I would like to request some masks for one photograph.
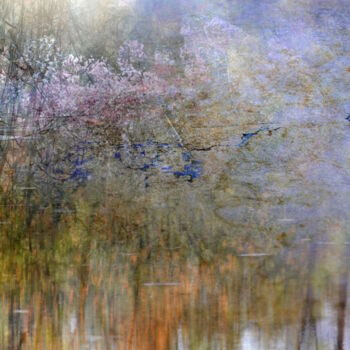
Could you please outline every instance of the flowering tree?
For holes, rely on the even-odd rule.
[[[26,81],[27,86],[23,99],[26,113],[35,116],[40,122],[40,128],[44,127],[54,119],[64,118],[77,123],[82,122],[113,122],[122,124],[139,115],[140,111],[140,106],[149,103],[155,96],[166,94],[166,84],[154,74],[144,71],[142,63],[145,59],[142,45],[135,42],[128,42],[121,47],[119,56],[117,60],[120,70],[120,74],[114,71],[107,61],[102,59],[87,59],[70,55],[63,57],[57,50],[54,57],[48,61],[44,60],[41,66],[35,69],[35,73],[31,76],[30,81]],[[46,54],[45,58],[51,56]]]
[[[207,63],[198,51],[189,46],[182,48],[180,56],[181,62],[175,62],[167,57],[166,53],[156,51],[154,57],[147,57],[142,44],[134,40],[125,42],[119,49],[117,57],[113,60],[90,58],[63,53],[53,38],[45,37],[25,43],[22,53],[16,52],[16,59],[11,58],[9,50],[5,50],[1,57],[0,67],[4,96],[8,96],[9,101],[15,99],[20,108],[16,108],[17,119],[33,132],[58,131],[61,125],[66,125],[65,130],[82,130],[76,126],[111,127],[121,129],[135,120],[148,121],[151,117],[171,123],[164,113],[164,106],[179,105],[201,85],[206,84],[209,80],[209,71]],[[11,65],[15,67],[16,74],[9,76],[6,70]]]

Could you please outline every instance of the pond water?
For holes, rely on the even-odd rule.
[[[183,106],[168,106],[161,121],[136,121],[129,127],[128,136],[115,136],[118,131],[98,128],[75,131],[59,136],[65,125],[58,126],[56,132],[29,138],[15,131],[0,138],[1,171],[0,204],[0,349],[7,349],[281,349],[350,349],[349,277],[350,251],[350,58],[350,8],[345,0],[322,1],[252,0],[248,1],[186,2],[162,2],[148,11],[153,11],[154,22],[165,26],[163,42],[172,37],[178,26],[182,45],[199,47],[204,60],[211,63],[211,83],[189,91]]]

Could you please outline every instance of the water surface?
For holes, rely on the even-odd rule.
[[[350,251],[350,122],[346,119],[350,112],[349,8],[346,1],[266,1],[188,2],[181,5],[165,2],[152,6],[146,1],[143,8],[145,19],[152,15],[153,22],[135,21],[132,32],[152,42],[159,26],[165,28],[156,40],[176,60],[182,46],[197,48],[203,60],[210,63],[212,80],[207,85],[184,87],[184,104],[167,106],[162,120],[145,121],[135,120],[128,129],[129,138],[124,138],[114,129],[90,128],[59,137],[65,125],[58,126],[56,132],[29,138],[17,130],[0,134],[1,172],[0,199],[0,348],[6,349],[350,349],[348,284]]]

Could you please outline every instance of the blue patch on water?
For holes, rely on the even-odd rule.
[[[238,145],[238,147],[240,147],[246,144],[249,140],[251,138],[259,134],[260,132],[265,131],[270,131],[270,132],[279,130],[282,127],[276,127],[271,129],[271,128],[266,127],[262,127],[257,130],[253,132],[245,133],[243,133],[241,137],[241,141]]]
[[[173,145],[149,140],[143,143],[137,143],[130,145],[133,150],[129,155],[134,164],[132,168],[140,170],[146,173],[151,169],[157,169],[166,174],[171,174],[177,177],[188,177],[190,182],[194,179],[198,179],[202,174],[202,162],[194,159],[191,152],[186,150],[177,150],[184,147],[181,143]],[[114,153],[114,158],[123,162],[121,152]],[[177,164],[164,164],[164,161],[169,162],[174,161],[179,163]],[[145,178],[145,187],[148,187],[147,180]],[[177,168],[181,170],[173,170]],[[180,160],[178,157],[181,155]]]
[[[146,171],[153,165],[149,164],[146,164],[141,168],[142,171]]]
[[[60,174],[60,175],[64,174],[64,171],[61,169],[54,169],[53,172],[55,174]]]
[[[202,166],[202,162],[198,161],[192,161],[192,163],[190,164],[186,164],[183,171],[177,171],[173,172],[174,175],[179,178],[180,177],[185,177],[189,176],[190,178],[191,183],[193,179],[195,179],[199,178],[202,174],[203,169]]]
[[[252,137],[257,135],[260,131],[260,130],[255,132],[249,133],[244,133],[241,138],[241,141],[238,146],[240,147],[246,144],[251,137],[252,139]]]
[[[143,143],[135,143],[137,144],[133,144],[133,147],[137,149],[139,149],[143,147],[144,146]]]
[[[167,166],[163,166],[162,165],[161,170],[166,173],[171,173],[172,171],[172,166],[168,165]]]
[[[182,152],[182,157],[183,161],[187,161],[186,162],[191,160],[192,154],[191,156],[191,152]]]
[[[76,159],[72,161],[72,164],[78,167],[83,165],[87,163],[93,159],[93,157],[85,158],[87,159],[81,158],[77,157],[79,158],[76,158]]]
[[[69,180],[73,181],[82,182],[88,180],[91,174],[90,170],[85,169],[84,165],[85,166],[95,158],[87,153],[91,150],[93,145],[93,141],[83,141],[74,147],[74,151],[69,153],[65,159],[67,161],[73,166],[69,176]]]
[[[90,171],[84,170],[80,168],[77,168],[72,172],[70,176],[70,180],[84,181],[88,179],[91,173]]]

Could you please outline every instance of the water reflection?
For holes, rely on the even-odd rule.
[[[329,348],[346,349],[349,337],[345,323],[348,316],[346,291],[348,281],[347,266],[349,253],[347,245],[320,244],[303,241],[288,249],[271,256],[227,256],[209,264],[194,258],[186,258],[175,250],[165,250],[151,257],[146,253],[126,253],[97,242],[90,241],[75,252],[63,257],[61,252],[50,251],[40,255],[2,256],[1,273],[2,284],[1,291],[2,324],[1,337],[2,348],[43,348],[140,349],[216,349],[274,349],[285,348],[292,349]]]
[[[0,210],[1,236],[0,276],[1,327],[0,338],[2,348],[113,349],[274,349],[287,348],[296,349],[328,348],[345,349],[349,346],[347,294],[349,257],[348,216],[348,188],[344,184],[347,169],[338,146],[346,137],[336,124],[325,127],[311,125],[260,131],[241,146],[234,141],[206,150],[184,150],[175,143],[164,146],[137,147],[133,145],[100,147],[92,143],[87,147],[72,147],[73,142],[57,141],[47,148],[49,135],[23,143],[9,142],[3,169]],[[163,163],[183,169],[195,159],[201,166],[201,176],[177,176],[162,169]],[[325,142],[319,150],[309,144],[322,137]],[[155,166],[143,168],[150,160]]]

